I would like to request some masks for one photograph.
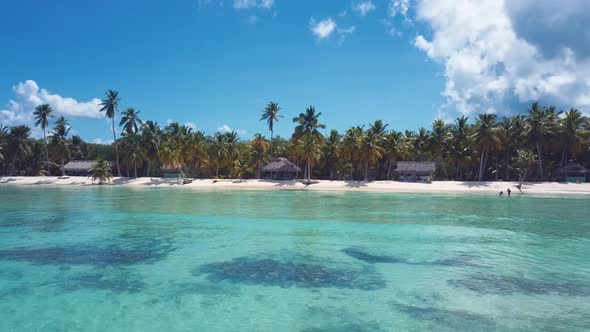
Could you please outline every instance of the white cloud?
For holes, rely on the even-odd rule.
[[[389,14],[391,17],[395,17],[399,15],[403,17],[404,17],[404,19],[408,20],[408,13],[410,6],[410,0],[390,0],[389,7]]]
[[[45,89],[41,89],[34,80],[28,80],[19,83],[13,86],[14,100],[9,101],[6,109],[0,111],[0,124],[11,126],[18,124],[23,124],[34,127],[33,112],[36,107],[42,104],[48,104],[55,110],[55,115],[69,117],[75,117],[98,118],[105,116],[99,112],[100,106],[100,101],[97,97],[85,102],[79,102],[75,99],[68,97],[64,97],[58,94],[53,94]]]
[[[218,131],[221,132],[231,132],[232,130],[233,129],[226,124],[223,125],[217,128]]]
[[[233,3],[233,7],[236,9],[243,9],[258,8],[269,9],[273,7],[274,1],[275,0],[234,0]]]
[[[527,103],[538,100],[559,106],[585,108],[590,107],[590,52],[585,53],[586,41],[590,38],[574,27],[559,26],[566,35],[579,36],[579,40],[564,40],[559,43],[551,41],[553,52],[544,51],[543,44],[547,35],[543,31],[551,28],[550,22],[557,24],[563,20],[590,22],[590,11],[582,9],[588,7],[588,1],[571,0],[563,8],[547,1],[521,1],[516,5],[507,5],[514,3],[495,0],[416,0],[416,18],[429,26],[431,36],[420,34],[414,39],[414,45],[425,52],[432,59],[444,65],[445,88],[442,94],[447,98],[449,106],[466,115],[481,112],[492,112],[505,113],[516,103]],[[407,14],[408,8],[403,5],[404,1],[393,1],[399,3],[396,13]],[[535,24],[529,25],[525,21],[530,19],[530,12],[535,12]],[[527,35],[514,27],[526,26]],[[539,6],[549,6],[553,10],[540,10]],[[529,13],[525,15],[516,15],[513,11]]]
[[[335,31],[337,26],[335,21],[330,18],[327,18],[316,23],[313,17],[310,21],[310,29],[313,35],[319,39],[323,39],[328,37]]]
[[[248,132],[247,131],[243,129],[239,129],[233,130],[229,125],[225,124],[224,124],[216,129],[220,132],[221,132],[225,133],[234,131],[239,135],[244,135]]]
[[[369,0],[367,1],[363,1],[353,6],[353,10],[359,12],[361,16],[365,16],[366,15],[370,12],[376,9],[376,6],[372,3],[373,2]]]
[[[337,32],[340,37],[339,41],[337,42],[340,44],[342,44],[348,36],[352,34],[356,29],[356,27],[354,26],[349,26],[351,27],[343,28],[339,28],[338,27]]]
[[[105,140],[101,138],[96,138],[92,140],[92,143],[97,144],[111,144],[114,142],[111,140]]]

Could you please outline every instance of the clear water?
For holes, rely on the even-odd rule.
[[[428,331],[541,331],[580,331],[590,329],[590,199],[583,197],[562,198],[343,193],[292,191],[199,191],[168,189],[137,189],[98,187],[80,188],[31,188],[0,185],[0,331]]]

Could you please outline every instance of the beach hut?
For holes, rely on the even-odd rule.
[[[427,182],[431,182],[434,174],[436,170],[435,162],[427,162],[405,161],[401,161],[397,163],[397,167],[395,171],[399,176],[400,181],[410,181]]]
[[[301,168],[287,159],[281,157],[274,160],[261,169],[266,174],[266,178],[273,179],[284,180],[288,180],[297,178]]]
[[[69,176],[88,176],[90,170],[96,162],[92,160],[75,160],[71,161],[64,166],[65,174]]]
[[[567,182],[573,182],[577,183],[578,182],[582,183],[587,181],[587,175],[589,171],[585,167],[578,163],[571,163],[559,169],[564,181]]]

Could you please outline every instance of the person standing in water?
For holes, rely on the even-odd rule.
[[[500,191],[499,194],[499,196],[503,196],[503,191]]]
[[[510,196],[511,195],[511,191],[509,187],[507,190],[507,196]]]

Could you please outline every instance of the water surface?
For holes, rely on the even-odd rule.
[[[581,331],[590,329],[590,200],[585,197],[502,197],[479,195],[430,195],[347,193],[294,191],[202,191],[167,189],[17,187],[0,185],[0,331],[457,331]]]

